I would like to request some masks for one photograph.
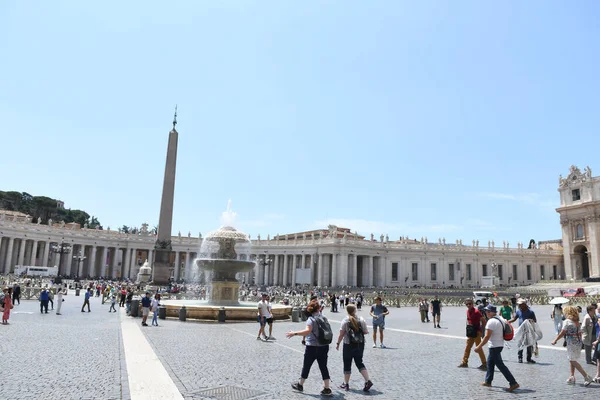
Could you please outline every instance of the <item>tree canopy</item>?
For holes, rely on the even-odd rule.
[[[47,223],[49,219],[56,221],[65,221],[65,223],[74,222],[84,226],[86,223],[91,230],[96,228],[103,229],[102,226],[96,217],[89,215],[86,211],[58,208],[58,200],[43,196],[33,196],[27,192],[5,191],[0,191],[0,209],[15,211],[30,215],[37,220],[41,217],[43,223]]]

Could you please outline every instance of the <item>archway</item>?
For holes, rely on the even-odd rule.
[[[590,277],[588,251],[586,247],[582,245],[578,245],[580,246],[575,247],[574,251],[575,255],[575,273],[577,279],[584,279]]]

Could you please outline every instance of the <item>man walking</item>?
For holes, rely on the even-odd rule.
[[[441,311],[442,305],[440,300],[439,300],[437,294],[431,302],[431,307],[432,319],[434,326],[434,328],[441,328],[440,323],[441,315]],[[436,318],[437,320],[437,326],[436,323]]]
[[[86,291],[83,305],[82,306],[81,312],[85,312],[84,309],[87,304],[88,310],[88,312],[91,312],[90,307],[90,297],[94,296],[93,295],[92,289],[88,288]]]
[[[514,317],[508,322],[512,323],[519,319],[519,326],[526,320],[532,320],[533,322],[537,322],[536,316],[533,310],[530,309],[524,299],[520,299],[517,301],[518,309]],[[537,363],[532,359],[533,347],[532,345],[527,347],[527,357],[526,359],[527,363],[533,364]],[[523,364],[523,351],[522,349],[518,351],[518,362]]]
[[[494,369],[497,367],[510,384],[508,391],[512,392],[517,389],[519,385],[512,374],[503,362],[501,355],[504,345],[504,324],[507,323],[496,316],[497,312],[496,307],[490,304],[486,306],[484,310],[487,314],[488,320],[485,337],[481,343],[475,347],[474,351],[478,352],[482,351],[482,347],[489,342],[489,351],[487,361],[487,370],[485,380],[481,385],[487,387],[491,387],[494,376]]]
[[[21,289],[18,283],[15,283],[13,287],[13,291],[12,295],[13,297],[13,305],[16,305],[17,301],[20,306],[20,301]]]
[[[377,342],[377,330],[379,327],[380,337],[380,348],[387,348],[383,343],[385,324],[385,316],[389,314],[387,307],[382,304],[382,298],[380,297],[375,298],[376,304],[371,306],[370,314],[373,319],[372,326],[373,324],[373,342],[374,340],[373,348],[377,347],[376,340]]]
[[[145,296],[141,298],[142,310],[142,326],[148,326],[146,322],[149,314],[152,301],[151,297],[150,296],[150,292],[146,292]]]
[[[466,331],[467,339],[466,346],[461,364],[458,365],[459,368],[468,368],[468,362],[473,344],[480,345],[483,331],[482,320],[482,315],[478,309],[473,306],[473,300],[468,298],[465,302],[467,309],[466,313],[467,319],[467,326]],[[487,362],[483,350],[480,349],[477,353],[478,354],[482,364],[477,369],[483,370],[487,370]]]
[[[261,333],[265,341],[268,340],[265,331],[265,326],[267,322],[268,315],[270,315],[269,310],[268,294],[264,293],[263,292],[261,301],[258,302],[258,314],[259,330],[257,340],[262,340]]]

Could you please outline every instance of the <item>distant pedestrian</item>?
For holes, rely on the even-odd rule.
[[[63,290],[60,286],[57,291],[56,300],[57,298],[57,306],[56,315],[61,315],[61,309],[63,300],[64,302],[63,295]],[[65,291],[66,293],[66,288]]]
[[[10,312],[13,307],[12,296],[12,288],[8,288],[6,286],[3,290],[4,296],[4,300],[2,306],[3,310],[2,317],[2,324],[7,325],[10,323],[8,321],[10,316]]]
[[[268,338],[265,332],[265,327],[267,322],[267,318],[269,314],[268,306],[269,302],[268,301],[268,297],[267,293],[262,293],[262,299],[258,303],[258,314],[257,319],[259,323],[259,330],[257,340],[262,340],[266,341]]]
[[[124,307],[126,302],[127,292],[125,288],[122,288],[120,292],[120,307]]]
[[[369,334],[366,322],[362,317],[357,318],[356,314],[357,310],[355,306],[350,304],[346,307],[348,316],[343,319],[336,345],[336,350],[339,350],[340,343],[343,343],[343,361],[344,383],[339,387],[349,392],[349,382],[351,375],[351,369],[352,361],[354,361],[356,366],[363,377],[365,381],[363,391],[368,392],[373,385],[369,377],[368,371],[363,362],[363,358],[365,343],[365,335]]]
[[[420,314],[421,320],[422,323],[429,322],[428,313],[429,306],[427,302],[426,302],[424,298],[421,298],[418,305],[418,309]]]
[[[151,297],[150,296],[150,292],[146,292],[145,296],[141,298],[142,310],[142,321],[141,325],[144,326],[148,326],[146,321],[148,317],[152,301]]]
[[[114,293],[111,297],[111,305],[109,311],[109,313],[114,311],[115,313],[116,311],[116,307],[115,309],[117,299],[115,294]]]
[[[509,304],[509,300],[503,300],[502,304],[503,304],[501,308],[500,309],[500,314],[504,319],[509,320],[513,317],[513,311]]]
[[[272,304],[270,301],[270,297],[267,297],[267,301],[268,303],[267,308],[268,312],[267,316],[266,321],[269,327],[269,332],[268,339],[271,340],[275,340],[275,339],[272,335],[273,326],[274,318],[272,311]]]
[[[151,304],[151,310],[153,313],[152,325],[155,326],[159,326],[158,323],[158,315],[160,304],[160,294],[157,293],[154,299]]]
[[[21,289],[18,283],[15,283],[13,286],[12,296],[13,304],[14,305],[18,302],[19,306],[20,304]]]
[[[81,312],[85,312],[84,309],[87,304],[88,310],[88,312],[91,312],[90,305],[90,297],[94,296],[93,295],[92,289],[88,288],[85,293],[84,302],[82,306]]]
[[[370,314],[373,319],[372,321],[373,329],[373,348],[377,348],[377,331],[379,328],[380,338],[380,348],[387,348],[383,343],[384,336],[385,322],[385,316],[389,315],[389,311],[386,306],[382,305],[382,298],[380,297],[375,298],[376,304],[372,305],[370,310]]]
[[[556,304],[553,309],[551,316],[554,322],[555,334],[558,335],[562,329],[563,322],[565,318],[563,313],[562,306],[561,304]]]
[[[126,314],[129,315],[130,315],[131,311],[131,305],[133,297],[133,292],[130,288],[127,293],[126,300]]]
[[[51,310],[54,310],[54,300],[53,302],[54,296],[54,292],[53,294],[52,289],[49,289],[48,292],[48,300],[51,306]]]
[[[333,394],[330,388],[330,377],[327,365],[328,357],[329,345],[320,343],[317,335],[319,328],[316,318],[325,318],[320,315],[320,307],[318,303],[311,301],[307,307],[308,318],[305,330],[295,332],[291,331],[287,332],[286,337],[290,338],[293,336],[302,336],[306,338],[306,342],[303,365],[301,376],[297,383],[292,384],[292,388],[302,393],[304,381],[308,378],[310,370],[315,360],[317,361],[324,384],[324,389],[319,393],[324,396],[332,396]]]
[[[512,392],[521,386],[516,381],[514,377],[502,360],[501,353],[504,347],[504,326],[507,322],[496,316],[497,312],[495,305],[488,304],[484,310],[487,314],[488,320],[485,336],[481,343],[475,347],[474,351],[478,352],[482,351],[482,347],[489,342],[489,351],[487,361],[487,370],[485,380],[481,385],[487,387],[491,387],[494,376],[494,371],[496,366],[510,384],[508,391]]]
[[[440,324],[442,304],[437,295],[436,295],[430,304],[431,304],[431,309],[433,324],[434,324],[434,328],[441,328]]]
[[[595,325],[598,319],[596,315],[596,310],[593,305],[589,305],[586,309],[587,313],[585,315],[581,324],[582,337],[582,341],[585,349],[585,353],[586,363],[589,364],[596,365],[596,362],[592,360],[592,358],[594,351],[592,344],[596,339]]]
[[[579,314],[576,308],[570,306],[566,306],[563,311],[566,318],[561,331],[557,337],[552,341],[552,345],[555,345],[559,339],[566,336],[567,344],[567,358],[570,364],[570,375],[566,382],[570,384],[575,384],[575,369],[581,373],[584,378],[584,386],[588,386],[593,380],[585,371],[578,361],[580,357],[582,348],[581,331],[579,320]]]
[[[39,297],[40,305],[40,312],[43,313],[48,313],[48,302],[49,300],[48,293],[47,289],[43,288],[40,293]]]

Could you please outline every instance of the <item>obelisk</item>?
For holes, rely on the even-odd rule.
[[[173,128],[169,133],[166,161],[160,212],[157,239],[155,245],[155,250],[153,272],[153,283],[160,285],[164,285],[169,283],[173,266],[171,264],[171,237],[174,197],[178,136],[176,129],[177,119],[177,108],[176,106],[173,123]]]

